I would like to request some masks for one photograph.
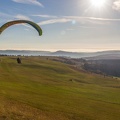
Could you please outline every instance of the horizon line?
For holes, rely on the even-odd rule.
[[[46,52],[44,51],[49,52],[55,52],[59,51],[70,52],[89,52],[89,53],[94,52],[99,52],[112,51],[120,51],[120,49],[101,49],[97,50],[95,49],[93,50],[92,48],[91,52],[90,49],[85,50],[87,49],[0,49],[2,51],[41,51]]]

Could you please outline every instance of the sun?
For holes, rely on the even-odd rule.
[[[91,4],[95,7],[101,8],[102,7],[105,5],[105,0],[91,0]]]

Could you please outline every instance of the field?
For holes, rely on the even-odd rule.
[[[17,64],[16,57],[9,56],[0,57],[0,116],[0,120],[120,120],[120,79],[118,78],[105,77],[101,75],[94,74],[76,70],[76,69],[69,65],[48,59],[45,57],[22,57],[22,64]]]

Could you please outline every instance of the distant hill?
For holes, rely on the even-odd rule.
[[[47,56],[52,53],[48,51],[38,51],[24,50],[0,50],[0,55],[13,55],[17,56],[15,55],[28,56]]]
[[[108,58],[116,59],[120,58],[120,50],[116,51],[109,51],[93,52],[76,52],[60,51],[53,52],[47,51],[38,51],[22,50],[0,50],[0,55],[20,55],[24,56],[22,55],[27,56],[58,56],[67,57],[76,58],[80,58],[95,59],[110,59]],[[91,58],[86,58],[89,57]]]
[[[89,60],[109,60],[120,59],[120,54],[106,54],[104,55],[100,55],[92,57],[87,57],[84,59]]]

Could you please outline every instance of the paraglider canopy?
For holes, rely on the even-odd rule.
[[[42,28],[41,30],[40,26],[33,22],[28,20],[14,20],[16,21],[11,21],[6,23],[0,27],[0,34],[6,29],[10,26],[17,24],[25,23],[29,24],[37,30],[40,36],[42,35]]]

